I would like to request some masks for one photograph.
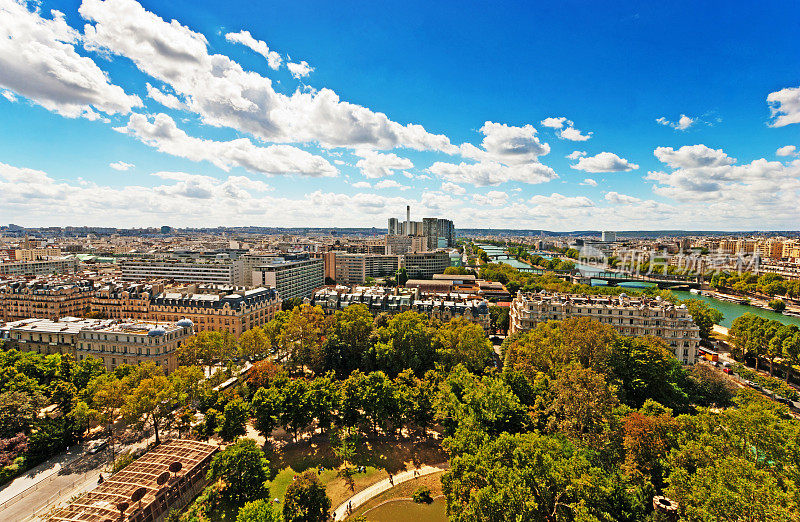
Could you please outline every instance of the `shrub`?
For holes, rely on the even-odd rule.
[[[417,488],[412,495],[412,498],[415,503],[423,503],[430,504],[433,500],[432,494],[430,489],[424,486],[420,486],[422,487]]]

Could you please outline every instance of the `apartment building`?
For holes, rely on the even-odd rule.
[[[71,281],[63,280],[34,280],[10,282],[0,286],[0,321],[12,321],[30,318],[42,318],[56,320],[62,317],[71,316],[81,317],[89,311],[91,298],[94,292],[94,286],[92,281],[84,280]]]
[[[150,301],[148,319],[161,322],[177,321],[186,318],[192,321],[196,332],[211,330],[227,331],[238,337],[243,332],[258,326],[262,326],[274,318],[281,308],[281,300],[277,291],[273,288],[209,288],[200,294],[195,287],[177,291],[172,289],[157,295]]]
[[[418,279],[430,279],[436,274],[442,274],[450,265],[450,257],[447,251],[441,250],[433,252],[422,252],[405,254],[402,258],[402,264],[405,268],[409,278]]]
[[[121,276],[123,281],[144,281],[156,279],[166,279],[181,283],[198,283],[232,285],[241,285],[245,284],[244,269],[244,261],[240,259],[147,259],[125,260],[120,262]]]
[[[387,255],[404,255],[409,253],[424,252],[428,250],[427,245],[427,238],[420,236],[392,235],[387,235],[384,240],[385,244],[385,251]]]
[[[96,291],[91,301],[91,310],[105,318],[130,319],[165,322],[189,319],[194,323],[196,332],[209,330],[226,331],[238,336],[245,331],[268,323],[281,308],[281,299],[273,288],[251,288],[215,285],[190,285],[185,287],[167,288],[162,282],[147,284],[110,284]]]
[[[60,257],[62,258],[41,259],[25,261],[10,261],[0,263],[0,276],[23,277],[37,277],[46,275],[75,273],[78,269],[79,261],[73,257]]]
[[[69,354],[79,361],[89,357],[96,357],[102,360],[107,369],[112,370],[122,364],[135,365],[150,361],[170,372],[178,368],[177,351],[186,339],[194,335],[193,323],[186,319],[173,323],[166,323],[108,320],[91,320],[72,318],[64,318],[58,321],[51,321],[47,319],[30,319],[8,324],[0,329],[0,335],[9,341],[12,348],[46,354],[56,353]]]
[[[324,283],[324,260],[317,258],[298,259],[294,260],[275,258],[274,262],[257,267],[252,274],[252,280],[254,285],[270,287],[276,289],[282,299],[311,297],[315,289],[322,287]]]
[[[368,277],[374,278],[391,276],[395,274],[400,266],[400,257],[395,255],[353,254],[341,252],[334,252],[334,261],[335,265],[333,278],[337,283],[350,285],[355,284],[363,284]]]
[[[612,326],[624,335],[639,336],[649,335],[661,338],[673,349],[677,359],[685,364],[695,364],[697,357],[697,350],[700,342],[699,329],[694,322],[685,305],[676,306],[670,302],[657,299],[627,297],[624,293],[616,297],[602,296],[589,296],[578,294],[549,294],[545,293],[527,294],[520,292],[512,301],[510,309],[510,334],[531,330],[541,323],[551,320],[561,320],[571,317],[589,317]]]

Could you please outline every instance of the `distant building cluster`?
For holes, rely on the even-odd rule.
[[[654,336],[663,339],[674,351],[676,358],[686,364],[695,364],[697,357],[697,352],[700,342],[699,329],[694,322],[685,305],[676,305],[658,298],[630,297],[623,294],[619,296],[590,296],[579,294],[520,293],[512,301],[510,311],[510,333],[526,332],[545,322],[552,320],[562,320],[572,317],[588,317],[612,326],[622,334],[629,336]]]

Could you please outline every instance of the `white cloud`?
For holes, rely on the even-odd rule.
[[[605,194],[604,198],[605,200],[614,204],[629,204],[638,203],[642,201],[640,198],[636,198],[632,196],[627,195],[612,191]]]
[[[135,167],[135,165],[130,163],[128,163],[121,161],[116,161],[118,162],[113,162],[109,164],[109,167],[115,170],[122,171],[126,171],[130,169]]]
[[[171,109],[182,110],[188,109],[188,106],[174,95],[165,93],[148,83],[146,83],[147,96],[164,106]]]
[[[486,195],[478,194],[473,194],[473,203],[483,206],[488,206],[497,207],[506,204],[509,198],[508,193],[501,191],[489,191]]]
[[[454,195],[463,195],[466,193],[466,189],[461,186],[451,182],[444,182],[441,186],[441,191],[447,193]]]
[[[255,39],[248,30],[244,30],[237,33],[226,33],[225,37],[227,41],[244,45],[265,58],[268,62],[269,67],[275,70],[279,69],[282,62],[280,54],[269,49],[268,45],[263,41]]]
[[[580,151],[576,150],[566,156],[566,158],[572,160],[576,160],[587,155],[587,151]]]
[[[61,12],[52,9],[50,19],[44,18],[37,13],[28,11],[23,3],[12,0],[0,0],[0,86],[63,116],[73,118],[83,116],[92,119],[101,119],[96,110],[111,114],[127,114],[134,107],[143,105],[136,95],[127,95],[122,88],[111,83],[107,75],[90,58],[78,55],[73,46],[80,41],[80,35],[66,23]]]
[[[712,149],[699,143],[698,145],[684,146],[677,150],[670,147],[659,147],[655,149],[654,154],[660,161],[674,168],[685,168],[716,167],[732,165],[736,160],[726,155],[722,149]]]
[[[78,12],[89,22],[84,29],[85,48],[127,57],[144,73],[170,86],[206,124],[219,127],[229,127],[270,142],[289,143],[316,142],[327,148],[344,147],[372,147],[386,150],[398,147],[454,153],[457,149],[446,136],[428,133],[422,126],[413,124],[402,125],[389,119],[385,114],[357,105],[341,101],[336,93],[326,87],[317,91],[299,90],[290,95],[276,92],[270,79],[254,72],[244,70],[238,63],[223,55],[209,53],[207,38],[176,21],[168,22],[146,10],[136,0],[83,0]]]
[[[573,122],[569,120],[565,117],[548,117],[541,121],[540,124],[545,127],[556,129],[562,129],[565,125],[572,126]]]
[[[410,189],[412,187],[405,185],[401,184],[393,179],[383,179],[375,184],[375,189],[397,189],[403,191]]]
[[[557,132],[558,136],[563,139],[566,139],[572,141],[586,141],[590,139],[593,133],[589,131],[586,135],[580,133],[582,132],[571,126],[569,126]]]
[[[679,120],[676,122],[672,122],[668,120],[664,117],[661,117],[656,120],[659,124],[671,127],[677,130],[686,130],[698,121],[696,120],[698,119],[689,117],[685,114],[681,114]]]
[[[17,99],[13,92],[12,92],[8,90],[3,90],[0,94],[1,95],[8,100],[8,101],[13,103],[17,101]]]
[[[788,145],[778,148],[776,151],[776,155],[781,156],[795,156],[799,154],[796,151],[796,146],[792,145]]]
[[[298,62],[300,63],[287,62],[287,67],[294,78],[298,79],[309,76],[309,74],[315,70],[305,61]]]
[[[493,162],[470,164],[464,163],[456,164],[441,162],[435,162],[427,171],[445,180],[457,183],[470,183],[478,186],[497,185],[504,182],[513,181],[535,184],[542,183],[558,178],[558,176],[553,169],[540,163],[536,163],[508,166]]]
[[[546,143],[541,143],[536,135],[536,129],[530,124],[521,127],[511,126],[504,124],[486,121],[479,131],[485,135],[482,141],[483,150],[468,143],[462,144],[460,148],[462,156],[482,162],[497,162],[509,165],[536,162],[538,157],[550,153],[550,146]]]
[[[170,116],[162,113],[152,116],[152,123],[147,116],[132,113],[126,126],[115,128],[117,131],[131,135],[162,152],[196,161],[208,161],[226,171],[235,166],[240,166],[250,171],[268,175],[295,174],[316,177],[332,177],[338,175],[338,170],[325,159],[290,145],[272,145],[264,147],[258,146],[245,137],[229,141],[216,141],[191,137],[178,127]]]
[[[594,156],[580,158],[577,164],[570,166],[575,169],[593,173],[629,171],[640,168],[637,164],[632,163],[627,160],[609,152],[602,152]]]
[[[353,153],[362,158],[356,163],[356,167],[359,168],[364,176],[370,178],[377,178],[393,175],[396,170],[410,169],[414,167],[412,161],[406,158],[402,158],[393,153],[384,154],[368,149],[359,149]]]
[[[782,127],[791,124],[800,123],[800,86],[793,88],[785,88],[779,91],[770,93],[767,98],[773,120],[769,125],[773,127]]]
[[[595,187],[598,186],[598,182],[591,178],[586,178],[580,184],[580,185],[591,186]]]
[[[372,188],[372,185],[368,182],[364,181],[360,181],[358,182],[352,183],[353,188],[365,189]]]

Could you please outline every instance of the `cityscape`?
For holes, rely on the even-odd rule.
[[[494,522],[800,520],[800,89],[796,65],[800,6],[776,1],[758,5],[473,3],[155,3],[132,0],[0,0],[0,443],[0,520],[25,522]]]

